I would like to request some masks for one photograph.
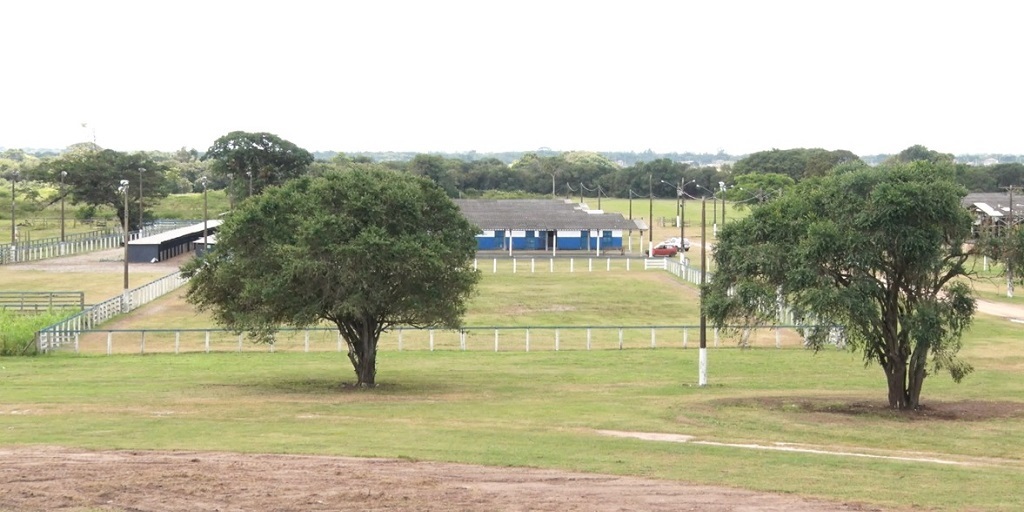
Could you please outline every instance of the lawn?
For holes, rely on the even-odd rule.
[[[977,370],[958,386],[939,373],[925,383],[922,411],[905,415],[885,410],[885,381],[879,368],[864,366],[859,355],[831,349],[814,354],[789,341],[780,349],[763,342],[741,351],[732,340],[710,350],[709,387],[697,388],[697,351],[676,345],[647,348],[553,351],[549,332],[538,327],[534,340],[544,350],[461,350],[449,344],[436,351],[402,350],[386,342],[379,358],[377,390],[351,390],[352,371],[344,355],[329,351],[256,351],[205,353],[96,356],[61,353],[38,358],[0,358],[0,424],[5,444],[61,445],[100,449],[186,449],[388,457],[566,469],[688,481],[873,504],[944,510],[1017,510],[1024,506],[1018,487],[1024,476],[1020,447],[1024,442],[1024,356],[1020,325],[980,315],[968,335],[963,354]],[[693,325],[697,315],[695,289],[662,271],[487,273],[466,322],[472,325]],[[118,321],[125,328],[171,326],[210,327],[209,322],[182,303],[179,292]],[[695,436],[691,443],[665,443],[607,436],[602,431],[653,432]],[[775,451],[781,445],[849,454]],[[482,333],[484,349],[492,343],[490,331]]]

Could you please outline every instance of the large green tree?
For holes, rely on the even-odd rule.
[[[265,339],[280,325],[307,326],[326,321],[336,326],[348,347],[358,386],[375,385],[377,345],[380,334],[396,326],[457,328],[480,275],[470,266],[476,250],[475,230],[441,188],[428,179],[400,172],[371,168],[360,168],[346,171],[327,171],[323,176],[297,178],[246,201],[227,216],[218,233],[218,245],[208,256],[188,262],[182,269],[191,278],[186,298],[200,309],[211,311],[221,325]]]
[[[279,185],[289,180],[303,175],[314,159],[312,154],[300,147],[271,133],[235,131],[218,138],[202,157],[203,161],[210,161],[211,178],[227,187],[229,193],[236,200],[252,194],[260,194],[267,186]]]
[[[108,205],[115,210],[121,224],[127,215],[130,232],[140,229],[140,207],[147,211],[168,194],[167,190],[166,165],[153,159],[145,153],[123,153],[112,150],[98,150],[70,151],[41,165],[34,178],[56,185],[61,182],[61,172],[66,173],[63,178],[64,185],[63,194],[73,204],[84,204],[92,206]],[[125,210],[125,198],[117,191],[121,180],[128,180],[127,213]],[[148,217],[144,210],[143,218]],[[59,200],[59,195],[53,201]]]
[[[894,163],[877,167],[850,166],[825,178],[805,180],[791,192],[754,208],[750,216],[725,227],[714,255],[718,270],[704,292],[706,314],[719,327],[779,322],[778,309],[787,303],[805,321],[824,327],[806,330],[808,343],[817,349],[834,340],[837,325],[850,346],[863,352],[866,364],[879,363],[887,379],[889,406],[898,409],[918,408],[923,381],[930,373],[944,369],[958,382],[973,369],[957,357],[963,332],[970,324],[976,306],[969,287],[961,277],[967,276],[965,242],[971,235],[971,215],[959,204],[966,191],[954,182],[951,164],[921,161],[906,164]]]

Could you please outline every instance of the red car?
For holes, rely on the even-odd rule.
[[[658,244],[651,251],[645,251],[645,253],[653,257],[668,257],[675,256],[678,252],[678,248],[673,245]]]

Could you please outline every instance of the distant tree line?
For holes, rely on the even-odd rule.
[[[957,182],[971,192],[1003,192],[1007,186],[1024,186],[1024,166],[1017,157],[999,156],[995,165],[979,166],[960,162],[952,155],[915,145],[880,161],[881,154],[864,159],[847,150],[827,150],[819,148],[774,149],[750,154],[735,161],[723,152],[715,154],[600,153],[579,151],[557,152],[546,149],[526,153],[462,154],[455,156],[439,154],[393,153],[365,154],[322,153],[314,154],[274,134],[241,132],[225,134],[204,151],[184,147],[174,152],[121,153],[88,143],[75,144],[60,153],[7,150],[0,154],[0,176],[9,181],[43,183],[44,187],[21,186],[15,194],[45,207],[64,198],[75,204],[112,206],[123,221],[125,213],[133,230],[150,213],[134,211],[140,201],[130,202],[126,213],[116,191],[119,180],[128,180],[131,194],[143,193],[143,209],[169,194],[199,192],[204,186],[211,190],[225,190],[233,202],[302,175],[320,176],[331,170],[372,167],[396,170],[426,177],[438,184],[450,197],[560,197],[592,202],[598,198],[655,198],[723,196],[733,201],[763,201],[807,179],[825,176],[836,169],[925,160],[951,168]]]

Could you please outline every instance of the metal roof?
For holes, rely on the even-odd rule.
[[[203,226],[203,222],[189,226],[175,229],[134,240],[129,241],[129,246],[158,244],[180,238],[195,235],[202,236]],[[220,220],[211,219],[206,222],[208,231],[220,226],[224,221]]]
[[[621,214],[600,212],[596,210],[588,210],[578,204],[568,200],[552,199],[462,199],[454,201],[469,221],[483,230],[509,229],[522,230],[636,230],[646,229],[637,222],[624,218]]]

